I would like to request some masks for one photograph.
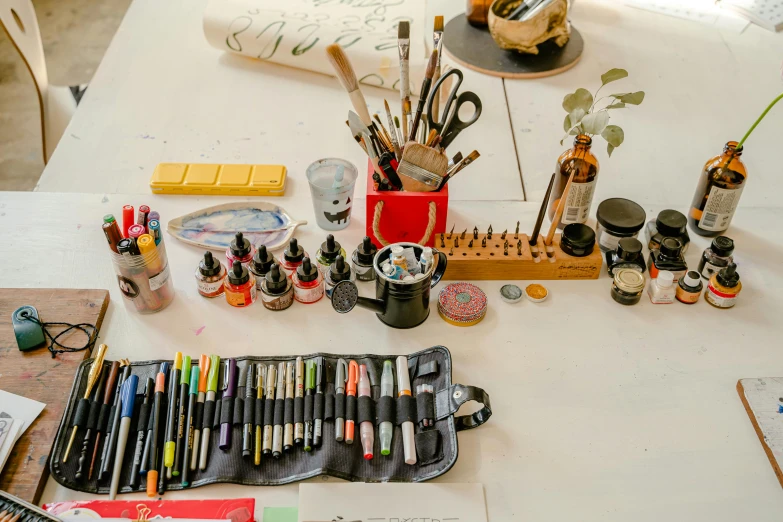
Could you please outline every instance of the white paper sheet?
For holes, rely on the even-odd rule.
[[[415,520],[419,522],[486,522],[486,506],[482,484],[435,483],[429,484],[404,484],[398,483],[368,484],[362,483],[330,484],[300,484],[298,522],[329,522],[333,521],[348,522],[399,522]]]
[[[22,433],[28,429],[30,425],[38,416],[43,410],[46,404],[1,390],[0,391],[0,418],[11,418],[23,421]]]
[[[425,66],[424,34],[425,0],[210,0],[204,13],[203,26],[206,38],[210,45],[222,50],[276,63],[335,76],[325,52],[326,46],[337,42],[345,49],[360,83],[396,90],[399,79],[399,59],[397,43],[397,25],[404,19],[411,23],[410,76],[414,94],[421,83]]]
[[[4,467],[4,465],[8,458],[16,442],[21,435],[23,425],[22,421],[8,418],[0,418],[0,472]]]

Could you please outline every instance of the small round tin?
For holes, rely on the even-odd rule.
[[[487,296],[479,287],[469,283],[460,282],[449,284],[440,291],[438,298],[438,312],[446,322],[456,326],[471,326],[477,324],[485,317],[487,309]]]
[[[515,303],[520,301],[523,295],[522,289],[516,285],[508,284],[502,286],[500,290],[501,299],[506,302],[511,303]]]
[[[543,302],[548,296],[548,291],[543,285],[537,284],[531,284],[526,287],[525,292],[526,297],[531,301],[536,303]]]

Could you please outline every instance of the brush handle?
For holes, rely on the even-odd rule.
[[[372,126],[372,119],[370,116],[365,99],[360,89],[357,89],[348,93],[350,99],[355,111],[364,125],[368,127],[368,128]]]
[[[87,471],[88,459],[88,452],[91,434],[91,430],[88,428],[82,443],[80,454],[78,461],[78,468],[75,474],[75,478],[80,481],[85,475]]]

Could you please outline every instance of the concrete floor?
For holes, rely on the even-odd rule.
[[[53,85],[76,85],[89,82],[98,66],[129,5],[131,0],[34,0],[46,57],[49,80]],[[0,190],[6,191],[33,190],[44,168],[40,130],[39,107],[34,84],[28,70],[4,31],[0,30]]]

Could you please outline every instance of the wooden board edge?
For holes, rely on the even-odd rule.
[[[750,419],[752,425],[755,431],[765,453],[771,465],[781,487],[783,487],[783,473],[771,450],[765,441],[763,432],[760,427],[750,406],[745,396],[743,384],[741,379],[737,381],[736,389],[744,408]]]

